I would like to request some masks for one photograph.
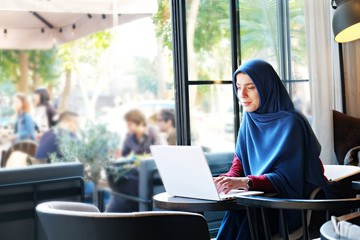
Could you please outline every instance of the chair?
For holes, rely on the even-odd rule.
[[[13,152],[18,151],[23,152],[27,154],[32,157],[35,157],[36,152],[37,148],[37,144],[35,141],[29,140],[25,140],[18,142],[13,145],[7,150],[2,159],[1,163],[1,167],[5,167],[8,160]]]
[[[210,239],[208,229],[205,218],[201,214],[170,211],[157,211],[129,213],[100,213],[98,209],[92,205],[83,203],[67,202],[48,202],[40,204],[36,208],[37,214],[49,240],[86,240],[96,240],[101,239],[114,240],[122,239],[133,240],[150,239],[195,240]]]
[[[274,198],[259,196],[243,196],[238,198],[237,199],[237,203],[245,206],[248,216],[251,235],[252,239],[263,239],[259,234],[257,222],[257,215],[256,211],[260,209],[262,226],[266,240],[274,238],[273,237],[270,231],[269,222],[270,220],[268,214],[269,210],[277,209],[279,213],[283,239],[293,239],[289,233],[286,218],[286,210],[297,210],[301,211],[302,227],[302,233],[294,239],[296,239],[302,235],[302,239],[309,239],[320,236],[319,230],[320,226],[314,233],[309,231],[310,227],[309,224],[311,211],[307,210],[326,211],[326,221],[330,219],[330,212],[335,213],[335,210],[352,210],[360,207],[360,198],[338,199],[288,199]]]
[[[356,146],[356,147],[351,148],[347,153],[344,159],[344,165],[359,166],[360,154],[360,146]]]
[[[35,208],[38,203],[57,200],[66,201],[84,201],[84,187],[83,176],[84,168],[82,163],[60,163],[58,164],[48,164],[15,168],[0,168],[0,239],[5,240],[11,239],[32,240],[46,240],[45,234],[39,226],[36,216]]]
[[[360,119],[358,118],[352,117],[334,110],[333,111],[333,117],[334,139],[334,148],[336,157],[339,164],[342,165],[344,164],[344,159],[348,151],[353,148],[360,145]]]

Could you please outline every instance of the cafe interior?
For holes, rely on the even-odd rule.
[[[7,240],[190,239],[360,239],[360,78],[360,34],[360,0],[42,0],[15,0],[0,2],[0,139],[1,158],[0,179],[0,240]],[[35,113],[19,110],[15,107],[20,91],[31,103],[41,87],[46,89],[49,105],[54,106],[54,126],[49,122],[46,127],[38,124]],[[34,117],[33,138],[18,139],[20,128],[26,126],[24,115]],[[236,196],[221,200],[220,192],[230,190],[237,191]],[[277,101],[282,106],[264,110],[269,101]],[[254,111],[250,109],[253,91],[258,104]],[[48,154],[48,158],[39,157],[40,149]],[[55,150],[48,145],[49,141],[55,141]],[[69,132],[69,137],[63,137],[63,132]],[[162,139],[157,142],[154,132]],[[49,131],[54,137],[46,138]]]

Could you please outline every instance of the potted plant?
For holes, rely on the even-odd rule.
[[[97,195],[98,183],[101,178],[101,174],[104,169],[111,164],[111,163],[115,158],[115,152],[121,139],[117,134],[109,132],[104,124],[97,124],[88,122],[83,129],[79,130],[78,138],[74,138],[67,134],[58,134],[59,148],[62,157],[57,156],[54,154],[50,157],[52,162],[63,162],[78,161],[84,164],[84,173],[86,180],[92,181],[94,184],[93,201],[96,206],[98,203]]]
[[[139,211],[139,204],[137,200],[135,200],[139,195],[138,191],[139,179],[139,170],[138,168],[142,159],[146,159],[151,156],[149,154],[145,154],[141,155],[133,155],[131,159],[119,161],[106,168],[106,173],[109,186],[112,191],[110,195],[109,201],[107,207],[107,212],[134,212]]]

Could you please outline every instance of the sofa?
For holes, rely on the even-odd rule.
[[[84,169],[82,163],[60,163],[58,164],[46,164],[15,168],[0,168],[0,239],[3,240],[47,240],[41,227],[38,223],[35,212],[35,206],[39,203],[51,200],[83,201],[84,197],[84,186],[83,175]]]

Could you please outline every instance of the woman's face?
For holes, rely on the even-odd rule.
[[[246,74],[241,72],[236,75],[236,77],[237,95],[239,99],[240,102],[244,108],[245,111],[249,112],[253,112],[255,111],[259,108],[260,102],[259,96],[256,88],[249,76]]]
[[[22,108],[22,102],[18,97],[14,97],[13,102],[13,106],[16,112],[21,112]]]

